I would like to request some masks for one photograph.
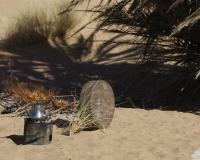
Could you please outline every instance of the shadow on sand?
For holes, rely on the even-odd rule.
[[[23,136],[21,135],[9,135],[11,136],[1,137],[0,138],[5,138],[10,139],[17,145],[22,145],[23,143]]]
[[[102,79],[110,83],[113,88],[116,99],[124,93],[128,89],[128,98],[126,103],[119,106],[128,107],[143,107],[142,100],[150,90],[152,90],[156,84],[160,83],[160,79],[166,79],[170,76],[171,69],[171,65],[163,65],[153,61],[144,63],[137,63],[143,52],[144,46],[138,46],[132,47],[121,44],[113,43],[114,39],[119,38],[115,36],[106,41],[99,43],[92,40],[85,39],[81,34],[76,40],[72,42],[59,39],[55,39],[47,42],[43,42],[35,45],[27,46],[8,50],[0,52],[1,54],[0,76],[3,77],[10,74],[7,65],[6,59],[4,59],[4,54],[10,55],[15,64],[12,67],[13,74],[18,77],[19,81],[38,83],[43,85],[47,88],[54,87],[60,88],[61,94],[68,94],[75,91],[78,97],[82,87],[87,81]],[[131,88],[127,87],[131,86]]]
[[[62,92],[68,92],[76,90],[78,95],[79,91],[85,83],[90,80],[95,80],[102,79],[106,80],[112,84],[113,79],[109,78],[121,70],[126,67],[131,67],[133,64],[126,62],[131,60],[134,56],[135,52],[140,52],[140,50],[136,48],[130,48],[126,50],[118,52],[112,50],[118,45],[114,44],[110,45],[109,42],[104,43],[95,50],[96,51],[92,50],[93,42],[91,41],[85,40],[83,36],[80,36],[77,41],[71,44],[63,40],[52,40],[49,42],[44,42],[39,44],[12,49],[9,49],[1,53],[1,61],[0,72],[1,76],[8,75],[10,74],[7,65],[6,59],[4,59],[4,55],[11,55],[11,59],[14,60],[14,64],[12,68],[13,73],[18,77],[19,81],[23,81],[30,82],[39,83],[47,87],[57,87],[61,88]]]

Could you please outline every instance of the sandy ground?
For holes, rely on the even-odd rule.
[[[62,160],[140,160],[159,160],[163,159],[170,160],[189,160],[194,152],[200,148],[200,119],[197,115],[172,111],[147,110],[127,108],[116,108],[114,118],[110,127],[103,134],[100,130],[92,131],[85,131],[78,133],[71,137],[61,135],[60,130],[54,126],[53,133],[53,140],[51,144],[39,146],[27,145],[22,145],[23,129],[24,121],[23,117],[7,118],[9,117],[0,117],[0,159],[5,160],[15,159],[18,160],[28,159],[39,160],[49,160],[53,159]],[[1,52],[0,65],[0,75],[2,76],[6,74],[7,67],[3,55],[8,53],[15,62],[13,69],[15,75],[17,75],[20,81],[24,81],[39,82],[47,87],[54,86],[62,88],[66,92],[76,89],[78,93],[85,82],[89,80],[103,78],[111,83],[116,80],[112,80],[108,78],[124,67],[128,67],[134,64],[136,60],[132,54],[141,51],[141,47],[131,48],[112,46],[108,43],[101,44],[92,42],[84,43],[85,38],[91,33],[93,27],[91,24],[90,28],[86,28],[79,34],[68,41],[58,40],[58,39],[34,45]],[[27,5],[27,2],[33,2],[40,3],[40,0],[0,0],[0,37],[5,36],[5,29],[19,10]],[[79,25],[87,23],[90,17],[88,14],[83,14]],[[97,39],[110,39],[113,35],[98,34]],[[85,3],[82,8],[88,6]],[[45,0],[49,3],[53,1]]]
[[[53,159],[62,160],[145,160],[159,160],[163,159],[170,160],[190,160],[192,153],[200,147],[200,138],[199,134],[200,128],[199,124],[200,120],[199,116],[194,115],[187,113],[183,113],[172,111],[164,111],[154,110],[148,111],[140,109],[131,109],[117,108],[111,126],[104,133],[99,130],[93,131],[83,131],[72,136],[65,136],[60,134],[60,130],[54,126],[53,131],[53,139],[51,144],[45,145],[22,145],[23,126],[24,122],[22,117],[12,118],[4,117],[0,117],[0,159],[9,160],[11,159],[16,160],[31,160],[29,159],[38,160],[49,160]]]

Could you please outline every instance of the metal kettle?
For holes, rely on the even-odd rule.
[[[29,114],[29,118],[32,120],[37,121],[46,119],[49,115],[50,113],[47,111],[45,111],[45,106],[41,103],[37,102],[32,104],[32,108]]]

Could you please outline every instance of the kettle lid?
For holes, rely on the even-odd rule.
[[[45,106],[41,103],[40,102],[36,102],[34,103],[33,104],[32,109],[36,109],[37,111],[37,109],[41,110],[45,110]]]
[[[34,106],[43,105],[42,103],[38,102],[34,102],[33,104]]]

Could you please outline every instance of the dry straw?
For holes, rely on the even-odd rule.
[[[68,126],[65,128],[63,128],[63,134],[66,135],[71,136],[78,132],[88,129],[93,129],[97,128],[96,123],[97,122],[92,113],[90,108],[91,102],[90,97],[91,91],[88,92],[88,93],[84,95],[84,97],[80,102],[79,106],[78,107],[79,109],[75,117],[70,120]]]
[[[114,99],[112,99],[110,104],[106,103],[99,102],[99,105],[97,105],[96,100],[99,100],[96,98],[102,95],[108,95],[108,92],[98,87],[102,85],[102,81],[90,81],[93,83],[88,82],[83,88],[82,90],[80,99],[80,103],[78,107],[78,111],[75,117],[69,120],[68,125],[68,126],[63,128],[63,134],[71,136],[78,132],[83,131],[81,130],[102,129],[104,133],[105,131],[105,127],[106,129],[109,125],[111,121],[109,120],[113,118],[114,108]],[[103,82],[103,84],[108,84],[104,82]],[[108,117],[108,122],[106,122],[107,120]]]

